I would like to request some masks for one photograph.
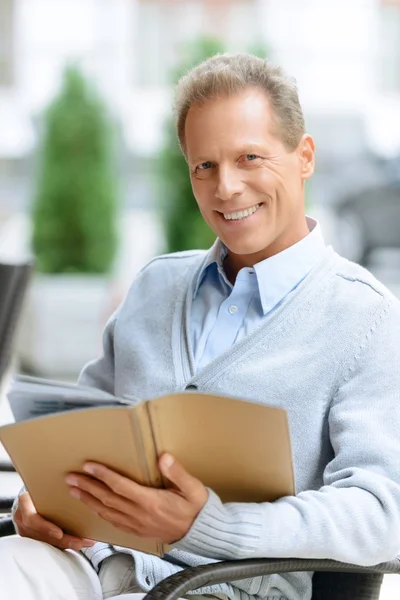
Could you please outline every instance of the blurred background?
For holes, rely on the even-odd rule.
[[[214,237],[203,224],[192,196],[185,164],[177,148],[171,115],[172,86],[182,71],[217,51],[249,51],[277,62],[296,78],[309,132],[315,137],[317,148],[317,171],[307,190],[308,213],[320,219],[327,242],[347,257],[368,267],[396,293],[400,291],[400,0],[203,0],[0,0],[0,260],[14,260],[34,253],[37,271],[27,299],[18,347],[19,369],[39,375],[74,379],[84,363],[99,353],[102,327],[124,295],[136,272],[156,253],[195,247],[209,247]]]
[[[171,114],[172,86],[185,69],[217,51],[249,51],[277,62],[296,78],[309,132],[316,138],[318,168],[307,190],[308,213],[320,220],[326,240],[345,256],[368,267],[400,297],[400,0],[105,0],[0,0],[0,261],[20,261],[34,255],[37,269],[25,303],[14,368],[40,376],[74,380],[84,363],[100,354],[102,327],[125,294],[133,277],[147,261],[160,252],[209,246],[214,238],[201,219],[191,192],[187,170],[176,143]],[[382,598],[399,598],[399,578],[386,578]],[[18,476],[2,474],[2,492],[16,493],[21,483]],[[12,420],[5,401],[0,407],[0,423]]]

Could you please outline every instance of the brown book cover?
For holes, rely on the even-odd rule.
[[[71,496],[64,480],[68,472],[82,472],[82,465],[89,460],[99,462],[143,485],[162,487],[169,484],[163,481],[157,465],[157,458],[164,452],[169,452],[192,474],[217,493],[223,502],[267,502],[295,493],[289,433],[286,410],[243,400],[194,392],[190,391],[168,395],[136,405],[105,406],[77,409],[32,418],[0,428],[0,439],[26,486],[39,513],[71,534],[162,556],[167,549],[160,540],[147,540],[119,530],[91,512],[89,508]]]

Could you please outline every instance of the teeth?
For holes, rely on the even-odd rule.
[[[236,212],[232,213],[223,213],[226,220],[239,220],[247,217],[253,214],[257,211],[260,206],[261,205],[256,205],[252,207],[243,211]]]

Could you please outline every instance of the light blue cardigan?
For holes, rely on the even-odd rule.
[[[190,252],[160,257],[152,261],[137,277],[125,301],[109,322],[104,333],[104,356],[85,367],[80,379],[81,383],[101,388],[137,402],[192,385],[205,392],[230,394],[285,408],[288,412],[294,461],[297,495],[271,503],[257,504],[222,504],[213,491],[189,533],[164,560],[130,550],[118,549],[132,554],[135,558],[138,583],[146,592],[162,579],[183,567],[217,560],[265,557],[296,557],[327,558],[369,565],[392,559],[400,550],[400,303],[370,273],[340,257],[328,247],[321,261],[293,293],[254,331],[196,374],[190,342],[189,327],[190,309],[196,275],[207,256],[204,252]],[[236,599],[247,600],[249,595],[267,599],[308,600],[311,595],[311,573],[264,577],[202,589],[201,593],[224,593]],[[95,565],[117,550],[100,543],[84,552]]]

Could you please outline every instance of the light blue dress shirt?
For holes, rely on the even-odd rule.
[[[199,275],[193,298],[191,321],[191,334],[196,370],[200,370],[215,358],[230,348],[235,342],[239,341],[261,323],[262,319],[279,305],[290,292],[294,290],[322,258],[325,250],[325,244],[320,226],[314,219],[307,217],[307,221],[310,232],[307,236],[287,249],[248,268],[243,268],[239,271],[234,286],[229,282],[222,265],[228,251],[222,242],[218,241]]]

